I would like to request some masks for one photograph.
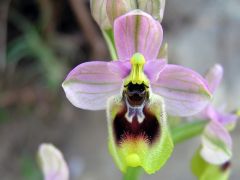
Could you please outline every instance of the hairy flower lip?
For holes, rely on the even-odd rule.
[[[144,140],[147,144],[152,145],[159,137],[160,139],[160,124],[156,117],[145,107],[143,109],[144,118],[142,122],[140,124],[139,122],[136,115],[133,116],[131,122],[128,121],[125,115],[127,112],[127,105],[128,104],[124,103],[122,109],[115,117],[113,121],[113,132],[115,136],[115,140],[117,145],[121,145],[123,143],[127,140],[133,141]]]

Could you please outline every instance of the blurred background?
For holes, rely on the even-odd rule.
[[[99,29],[90,15],[89,0],[0,0],[0,7],[0,150],[0,180],[38,180],[42,178],[36,162],[36,154],[39,144],[43,142],[51,142],[61,149],[70,167],[71,180],[121,180],[121,174],[115,166],[107,150],[107,131],[105,111],[92,112],[78,109],[71,105],[66,98],[61,86],[62,82],[69,71],[78,64],[86,61],[97,60],[108,60],[110,57]],[[166,0],[165,16],[163,21],[164,39],[169,45],[169,62],[184,65],[192,68],[203,74],[216,63],[222,64],[225,70],[224,79],[214,101],[220,106],[225,106],[230,111],[240,108],[240,0],[197,0],[193,1],[183,0]],[[195,138],[176,146],[173,155],[164,168],[154,175],[150,176],[144,175],[142,179],[192,180],[196,178],[191,174],[189,162],[200,142],[200,138]],[[239,124],[232,133],[234,144],[234,156],[232,164],[232,171],[231,180],[238,180],[240,176],[240,143],[239,139],[240,129]]]

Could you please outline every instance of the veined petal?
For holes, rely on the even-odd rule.
[[[231,159],[232,155],[232,141],[231,137],[225,128],[219,122],[212,120],[206,127],[203,133],[202,139],[202,143],[201,156],[208,162],[212,164],[219,165],[229,161]]]
[[[190,69],[180,66],[176,65],[166,65],[160,74],[158,80],[151,83],[152,89],[154,93],[158,94],[164,98],[166,105],[166,109],[169,114],[177,116],[188,116],[193,115],[201,111],[208,103],[211,96],[209,90],[205,81],[199,74],[195,72]]]
[[[208,82],[210,91],[213,93],[216,89],[220,83],[223,75],[223,69],[221,65],[219,64],[217,64],[213,66],[208,72],[205,77]]]
[[[154,19],[148,14],[140,10],[134,10],[116,19],[114,23],[114,33],[115,43],[119,59],[131,59],[132,55],[138,52],[144,56],[146,60],[152,60],[156,59],[162,42],[163,35],[163,31],[160,23]]]
[[[119,94],[121,89],[122,82],[122,78],[127,75],[128,69],[126,63],[122,62],[115,63],[111,62],[94,61],[85,63],[79,65],[71,71],[65,80],[62,85],[67,97],[71,103],[75,106],[79,108],[90,110],[101,110],[106,108],[106,103],[108,98],[113,95]]]
[[[159,75],[162,71],[167,63],[167,60],[163,59],[157,59],[159,60],[154,61],[156,60],[147,61],[147,62],[144,67],[144,71],[150,81],[156,81],[158,79]]]
[[[61,152],[51,144],[41,144],[38,151],[38,155],[40,163],[44,176],[44,180],[68,180],[69,178],[69,171],[67,165]]]

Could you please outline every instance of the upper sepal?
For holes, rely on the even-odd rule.
[[[163,31],[160,23],[153,18],[153,17],[146,13],[140,10],[135,10],[117,18],[114,22],[114,36],[117,52],[119,59],[130,59],[134,53],[140,53],[144,56],[146,60],[156,60],[159,52],[163,37]]]

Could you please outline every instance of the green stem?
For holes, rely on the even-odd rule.
[[[108,30],[102,30],[102,33],[107,44],[108,48],[109,49],[112,60],[117,60],[117,55],[115,46],[113,33],[112,29]]]
[[[139,177],[142,171],[142,168],[138,167],[134,168],[128,168],[127,171],[123,176],[123,180],[135,180],[139,179]]]
[[[172,129],[171,130],[172,136],[174,143],[175,144],[179,143],[194,137],[202,133],[203,130],[208,121],[195,121],[193,122],[185,123],[178,126]]]

